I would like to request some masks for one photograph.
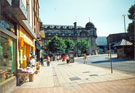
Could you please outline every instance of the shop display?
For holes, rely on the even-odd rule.
[[[0,34],[0,42],[1,40],[0,45],[0,82],[2,82],[9,78],[13,76],[14,68],[14,42],[10,37],[3,34]]]

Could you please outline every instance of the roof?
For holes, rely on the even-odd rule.
[[[127,33],[112,33],[114,34],[109,34],[107,37],[107,38],[111,36],[118,35],[116,36],[123,35],[127,35]]]
[[[51,24],[53,25],[49,24],[45,24],[44,26],[48,26],[46,27],[50,26],[57,27],[55,26],[63,27],[61,26],[70,27],[74,28],[74,26],[72,25],[55,25]],[[76,27],[79,28],[83,28],[85,27],[79,26]]]
[[[122,39],[122,40],[115,44],[114,47],[119,46],[129,46],[134,44],[124,39]]]

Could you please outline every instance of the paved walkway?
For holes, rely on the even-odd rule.
[[[113,74],[109,73],[111,72],[110,69],[102,68],[94,66],[84,64],[76,63],[77,62],[69,64],[63,63],[61,61],[59,62],[52,62],[50,67],[47,67],[46,64],[41,69],[40,73],[34,75],[34,81],[32,82],[27,82],[22,85],[23,86],[18,86],[10,93],[100,93],[109,93],[107,92],[114,93],[135,93],[135,76],[134,74],[130,74],[124,73],[116,70],[115,69]]]

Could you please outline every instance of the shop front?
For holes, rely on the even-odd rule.
[[[14,56],[14,46],[15,40],[14,40],[10,37],[2,33],[0,33],[0,82],[1,82],[13,76],[14,70],[14,59],[15,61]]]
[[[33,81],[34,74],[38,72],[36,71],[39,70],[39,63],[35,61],[35,65],[34,65],[29,61],[33,59],[35,54],[35,49],[36,51],[34,44],[35,46],[34,42],[35,42],[31,36],[20,26],[19,29],[19,33],[18,44],[19,44],[18,46],[19,58],[17,70],[17,85],[19,85],[24,84],[22,83],[26,80],[30,80],[28,81],[31,82]]]
[[[21,26],[20,28],[19,43],[19,59],[18,68],[26,68],[28,66],[30,58],[30,56],[34,53],[35,49],[34,43],[32,39],[28,33],[26,32],[25,31]]]
[[[8,30],[0,26],[0,93],[4,93],[2,92],[5,91],[13,87],[15,87],[16,83],[16,77],[15,79],[16,69],[16,35]]]

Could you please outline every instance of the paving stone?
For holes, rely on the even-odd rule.
[[[27,82],[25,83],[21,86],[15,88],[11,93],[40,93],[39,91],[41,90],[41,93],[131,93],[135,93],[135,74],[121,72],[121,71],[116,70],[115,69],[113,74],[110,73],[110,69],[107,69],[89,65],[85,64],[76,63],[60,65],[63,64],[60,60],[59,62],[52,62],[50,67],[42,66],[39,74],[35,75],[34,77],[34,81],[32,82]]]
[[[71,81],[78,80],[82,80],[78,77],[73,77],[69,78]]]

